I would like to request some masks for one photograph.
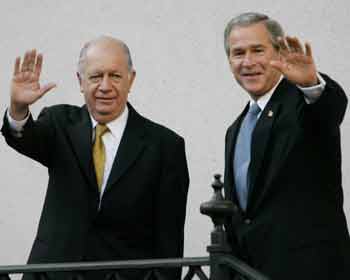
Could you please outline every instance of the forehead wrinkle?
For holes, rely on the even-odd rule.
[[[270,34],[267,29],[265,25],[261,23],[245,26],[236,26],[238,27],[232,29],[229,36],[229,40],[230,42],[235,41],[241,41],[246,42],[258,40],[260,44],[261,43],[272,43]]]
[[[125,56],[127,64],[127,69],[129,73],[134,72],[134,70],[131,56],[130,51],[126,43],[121,40],[120,39],[109,36],[102,35],[84,44],[84,45],[80,52],[78,64],[78,72],[81,76],[86,71],[85,68],[87,56],[87,54],[90,48],[94,47],[97,45],[102,46],[106,48],[111,47],[111,48],[115,47],[114,50],[118,49],[122,49],[121,50]]]
[[[235,46],[233,43],[231,46],[233,50],[238,49],[254,48],[265,48],[267,47],[263,44],[255,44],[241,45]]]
[[[127,72],[127,61],[125,56],[122,57],[122,55],[119,51],[107,50],[106,51],[102,48],[103,49],[90,50],[93,52],[87,53],[86,58],[85,70],[87,73],[96,72],[101,72],[105,73],[106,72],[110,73],[123,72],[123,67]]]

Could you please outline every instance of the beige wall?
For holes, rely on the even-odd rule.
[[[9,100],[8,93],[14,58],[29,48],[36,48],[44,53],[43,82],[55,81],[59,86],[31,108],[35,116],[43,106],[61,103],[79,104],[83,102],[75,75],[75,67],[79,50],[85,41],[102,34],[108,34],[125,40],[130,47],[137,72],[137,76],[130,100],[141,113],[176,130],[185,137],[191,178],[186,229],[185,256],[205,255],[211,228],[209,219],[199,214],[199,204],[211,197],[210,183],[215,172],[223,173],[224,135],[227,127],[240,111],[248,98],[232,79],[223,49],[223,28],[232,16],[245,11],[259,11],[267,13],[281,22],[289,34],[311,42],[319,70],[328,73],[343,85],[348,93],[350,86],[350,63],[347,56],[350,52],[349,22],[350,4],[345,0],[271,1],[234,1],[230,0],[210,1],[199,0],[107,1],[55,1],[13,0],[2,2],[0,10],[1,28],[0,59],[0,113],[4,112]],[[26,261],[35,233],[46,188],[47,171],[38,164],[14,152],[5,143],[0,137],[0,171],[2,175],[0,202],[0,264],[20,264]],[[350,220],[350,117],[348,113],[342,126],[343,138],[343,158],[345,210]]]

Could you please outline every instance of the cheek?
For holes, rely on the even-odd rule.
[[[230,65],[231,71],[235,76],[239,73],[240,69],[240,63],[238,62],[230,62]]]
[[[90,96],[85,95],[85,103],[89,108],[93,108],[94,106],[94,102],[91,98]]]
[[[270,65],[270,61],[272,61],[272,59],[265,59],[261,64],[265,69],[271,72],[271,70],[272,72],[274,68]]]
[[[96,100],[95,96],[94,91],[90,89],[88,89],[88,90],[84,92],[84,98],[86,103],[90,104],[95,103],[95,98]]]
[[[124,84],[120,84],[120,85],[116,87],[116,91],[118,92],[120,98],[122,99],[126,99],[128,95],[129,89],[128,84],[126,83]]]

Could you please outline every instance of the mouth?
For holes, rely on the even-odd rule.
[[[260,72],[248,72],[244,73],[241,73],[241,76],[245,78],[256,78],[262,75],[262,73]]]
[[[115,99],[113,98],[96,98],[96,102],[103,104],[109,104],[113,103]]]

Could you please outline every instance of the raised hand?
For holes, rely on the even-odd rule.
[[[14,119],[19,120],[24,119],[28,112],[28,106],[34,103],[46,93],[57,85],[53,83],[49,83],[43,86],[39,83],[43,60],[42,54],[37,54],[35,50],[31,50],[26,52],[21,66],[21,58],[17,56],[14,67],[14,72],[11,85],[11,97],[10,114]]]
[[[270,62],[271,66],[275,67],[279,71],[289,80],[293,83],[298,85],[302,87],[309,87],[318,84],[317,72],[315,64],[312,56],[312,52],[311,47],[309,43],[305,43],[305,51],[299,40],[295,37],[290,37],[288,36],[284,38],[279,38],[278,42],[280,47],[281,60],[275,60]]]

